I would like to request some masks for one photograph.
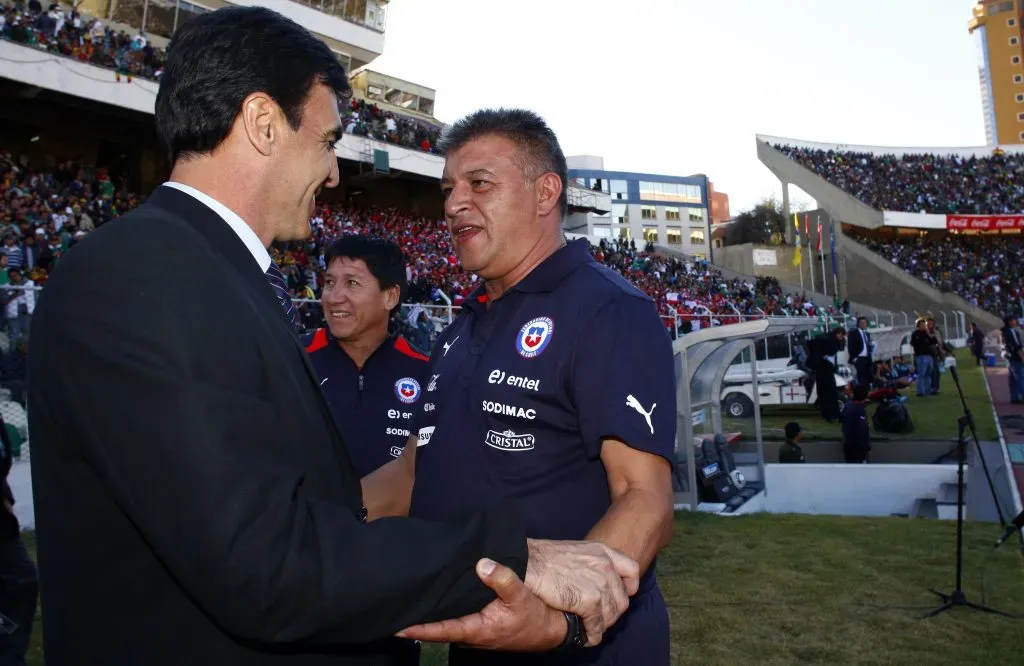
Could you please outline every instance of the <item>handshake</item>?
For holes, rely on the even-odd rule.
[[[629,607],[629,597],[637,593],[640,572],[638,563],[610,547],[594,542],[536,540],[528,539],[528,564],[524,582],[512,570],[489,559],[480,559],[475,569],[482,582],[496,593],[497,598],[477,613],[459,618],[410,627],[398,633],[398,637],[429,642],[446,642],[479,649],[527,652],[546,651],[575,644],[574,640],[588,647],[599,645],[607,629],[613,625]],[[576,630],[566,613],[578,615],[582,622],[582,631]]]

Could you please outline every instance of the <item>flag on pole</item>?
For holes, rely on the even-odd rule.
[[[821,221],[819,216],[817,223],[817,245],[816,249],[819,254],[822,252],[822,232],[823,230]]]
[[[809,214],[805,214],[804,219],[804,230],[809,252],[811,252],[811,248],[809,226]],[[809,259],[809,273],[812,293],[815,289],[815,282],[813,256],[813,252]]]
[[[834,277],[838,272],[837,267],[835,243],[834,221],[830,221],[830,247],[832,270]]]
[[[801,240],[799,219],[798,214],[794,213],[795,241],[795,251],[792,266],[800,266],[802,262],[801,248],[802,246]],[[801,280],[802,278],[802,270],[801,272]]]

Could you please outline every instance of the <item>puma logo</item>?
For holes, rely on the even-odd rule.
[[[329,378],[324,378],[320,383],[321,388],[326,382],[327,382]]]
[[[644,417],[652,435],[655,433],[651,419],[651,415],[656,407],[656,403],[653,404],[649,411],[644,409],[637,399],[631,394],[627,396],[626,402],[626,406],[630,407],[635,410]]]
[[[459,339],[459,335],[449,343],[444,343],[443,345],[444,349],[443,356],[446,356],[449,350],[455,343]]]

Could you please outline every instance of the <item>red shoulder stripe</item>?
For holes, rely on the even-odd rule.
[[[429,357],[422,354],[413,349],[406,339],[402,336],[398,336],[394,345],[396,350],[403,354],[412,358],[426,362],[429,362]]]
[[[328,340],[327,333],[325,328],[320,328],[315,331],[310,343],[306,348],[306,353],[312,353],[324,348],[328,345]]]

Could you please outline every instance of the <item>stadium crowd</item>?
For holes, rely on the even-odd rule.
[[[938,214],[1016,214],[1024,212],[1024,154],[1009,154],[998,151],[984,158],[926,154],[907,154],[902,156],[815,149],[783,145],[773,146],[792,159],[875,209],[902,212],[924,212]]]
[[[138,205],[142,198],[119,188],[104,169],[92,169],[77,160],[62,162],[49,171],[34,168],[27,160],[0,151],[0,269],[0,279],[27,286],[41,286],[62,255],[90,231]],[[395,209],[358,210],[322,202],[311,222],[313,233],[307,241],[276,246],[271,250],[295,299],[301,300],[299,310],[306,328],[320,325],[318,298],[323,285],[324,255],[331,242],[342,233],[359,233],[387,237],[400,245],[408,256],[408,304],[447,305],[446,297],[457,307],[478,285],[475,276],[463,272],[453,249],[443,220],[414,216]],[[745,317],[790,313],[812,316],[817,313],[813,305],[796,295],[784,295],[777,282],[767,277],[754,281],[726,280],[719,271],[699,259],[688,262],[656,255],[650,245],[639,250],[633,241],[602,242],[591,249],[596,259],[615,269],[655,299],[671,328],[677,314],[683,332],[710,325],[734,323]],[[31,316],[33,290],[7,290],[22,299],[7,307],[3,325],[18,338],[28,325],[18,312]],[[424,308],[413,308],[404,324],[416,329]]]
[[[132,35],[122,30],[109,29],[100,19],[86,19],[75,9],[62,9],[58,4],[50,4],[45,10],[38,0],[31,0],[27,3],[19,0],[15,2],[6,1],[0,7],[0,38],[112,70],[116,79],[130,81],[135,77],[158,81],[162,71],[165,55],[164,50],[152,45],[143,33]],[[383,110],[376,104],[354,97],[343,114],[343,125],[347,133],[371,138],[425,152],[434,152],[441,130],[437,125],[406,115]]]
[[[942,239],[914,238],[881,239],[857,238],[867,247],[911,274],[941,290],[954,292],[970,303],[1000,316],[1012,314],[1024,317],[1024,288],[1020,279],[1024,272],[1024,240],[1018,237],[983,236],[946,233]]]

